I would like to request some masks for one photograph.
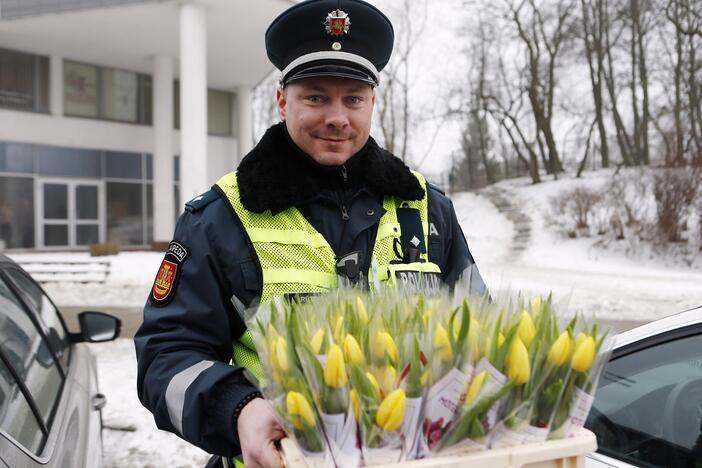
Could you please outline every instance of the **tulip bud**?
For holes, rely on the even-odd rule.
[[[343,354],[341,349],[337,344],[332,344],[328,352],[326,358],[326,363],[324,369],[324,382],[330,387],[338,389],[344,387],[347,383],[347,376]]]
[[[357,365],[363,365],[365,361],[364,356],[357,341],[352,335],[348,334],[345,338],[343,343],[344,353],[346,361],[352,364]]]
[[[357,295],[356,300],[357,309],[359,317],[360,320],[363,325],[367,324],[369,319],[367,311],[364,303],[361,297]]]
[[[528,382],[530,375],[530,367],[528,351],[526,347],[518,336],[514,338],[514,339],[507,357],[507,374],[509,378],[513,380],[518,384],[524,384]]]
[[[311,340],[311,345],[312,349],[315,354],[319,354],[320,353],[323,342],[324,336],[324,331],[321,327],[314,335]]]
[[[293,425],[296,429],[300,430],[304,427],[310,428],[315,426],[315,420],[313,411],[310,404],[305,397],[305,396],[298,392],[292,391],[287,393],[286,402],[287,410],[291,417]]]
[[[487,371],[481,371],[478,375],[474,377],[468,389],[465,399],[464,404],[469,405],[473,402],[479,393],[483,385],[488,374]]]
[[[359,399],[357,391],[353,388],[350,392],[350,396],[353,410],[354,414],[355,420],[358,421],[359,415]]]
[[[533,340],[536,333],[535,327],[532,319],[530,315],[527,311],[523,311],[521,315],[519,324],[518,329],[518,334],[521,340],[526,347],[529,347]]]
[[[590,369],[594,360],[596,348],[595,340],[591,336],[587,336],[584,340],[581,341],[580,345],[575,348],[571,362],[571,367],[578,372],[585,372]]]
[[[450,342],[446,331],[443,326],[439,323],[437,323],[433,339],[434,347],[438,352],[440,358],[443,363],[448,363],[452,362],[453,358],[453,354]]]
[[[383,395],[387,395],[396,388],[397,374],[395,368],[389,365],[386,365],[381,367],[377,370],[376,374],[378,378],[379,387]]]
[[[336,319],[334,324],[333,331],[335,339],[340,339],[339,337],[343,323],[343,317],[342,315],[338,315]]]
[[[281,373],[286,373],[288,370],[288,365],[287,348],[286,341],[283,337],[279,336],[277,340],[274,344],[271,354],[271,359],[274,369],[278,370]]]
[[[392,432],[399,428],[405,416],[406,404],[406,398],[404,390],[401,389],[397,389],[385,397],[385,398],[380,405],[376,414],[376,421],[377,425],[387,432]]]
[[[393,364],[397,362],[398,354],[397,348],[393,339],[390,334],[385,331],[378,331],[375,336],[374,343],[374,347],[373,351],[376,358],[383,359],[387,355]]]
[[[380,388],[378,382],[373,374],[369,372],[366,372],[366,376],[375,390],[377,399],[380,395]]]
[[[503,346],[506,340],[506,339],[503,333],[502,332],[498,332],[497,343],[497,347],[499,348]]]
[[[571,348],[571,339],[568,331],[563,331],[552,345],[548,353],[547,359],[553,366],[559,367],[563,365],[567,360],[570,354]]]
[[[542,300],[540,296],[535,296],[530,302],[531,310],[534,312],[539,311],[542,305]]]
[[[469,344],[473,361],[477,361],[480,357],[479,340],[480,342],[479,330],[480,326],[479,322],[475,319],[471,317],[470,321],[470,325],[468,337]]]
[[[574,349],[577,349],[587,338],[589,336],[582,332],[581,332],[576,336],[575,340]]]

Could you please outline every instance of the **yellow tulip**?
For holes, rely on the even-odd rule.
[[[340,334],[343,323],[343,316],[341,315],[337,315],[337,317],[335,321],[333,329],[334,337],[338,339]]]
[[[470,325],[468,337],[469,345],[471,352],[473,361],[479,360],[480,356],[479,342],[480,340],[479,330],[480,326],[479,322],[475,319],[471,317],[470,321]]]
[[[533,321],[529,313],[525,309],[521,314],[518,329],[518,334],[521,340],[526,347],[529,347],[535,337],[536,331]]]
[[[506,339],[503,333],[502,332],[498,332],[497,343],[497,347],[499,348],[503,346],[506,340]]]
[[[361,297],[360,296],[356,296],[356,301],[357,309],[360,321],[364,325],[368,323],[368,316],[366,308],[364,303]]]
[[[388,395],[396,386],[396,382],[397,374],[395,368],[389,365],[386,365],[381,367],[377,370],[376,375],[378,379],[379,387],[383,395]]]
[[[548,353],[547,359],[553,366],[560,367],[567,361],[571,351],[571,339],[568,331],[563,331],[552,345]]]
[[[357,391],[353,388],[350,392],[350,396],[352,404],[355,420],[358,421],[359,415],[359,400]]]
[[[380,388],[378,382],[373,374],[369,372],[366,372],[366,376],[375,390],[378,397],[380,394]]]
[[[387,432],[392,432],[399,428],[405,416],[406,404],[406,397],[403,389],[397,389],[385,397],[385,398],[380,405],[376,414],[376,421],[377,425]]]
[[[348,381],[342,349],[337,345],[333,343],[328,352],[326,358],[326,363],[324,369],[324,380],[327,385],[336,389],[344,387]]]
[[[518,384],[524,384],[528,382],[530,375],[530,367],[528,351],[526,347],[518,336],[514,338],[514,339],[507,357],[507,376]]]
[[[310,404],[305,397],[305,396],[298,392],[291,391],[287,393],[286,401],[287,411],[291,416],[292,422],[294,427],[300,431],[303,427],[303,422],[306,427],[315,427],[315,421],[314,414]]]
[[[540,296],[535,296],[530,302],[531,310],[535,312],[539,311],[541,308],[542,304],[542,300]]]
[[[589,336],[584,333],[580,332],[576,337],[575,340],[574,349],[577,349],[587,338]]]
[[[438,350],[439,356],[443,363],[448,363],[452,362],[453,358],[453,354],[450,342],[446,331],[443,326],[439,323],[437,323],[433,339],[433,342],[435,350]]]
[[[464,404],[469,405],[473,402],[479,393],[483,385],[488,374],[487,371],[481,371],[478,375],[474,377],[468,389],[465,399]]]
[[[363,365],[365,361],[364,356],[357,341],[353,336],[349,334],[345,338],[343,343],[344,353],[347,362],[349,362],[355,365]]]
[[[315,354],[319,354],[320,353],[323,342],[324,336],[324,331],[321,327],[314,335],[311,340],[311,345],[312,349]]]
[[[385,331],[378,331],[375,335],[373,351],[376,358],[381,359],[387,355],[393,364],[397,362],[398,354],[397,348],[391,335]]]
[[[581,341],[580,345],[575,348],[571,362],[571,367],[578,372],[585,372],[590,369],[594,360],[596,344],[594,339],[592,336],[588,336],[583,340]]]
[[[271,351],[271,358],[272,364],[275,369],[281,373],[287,373],[288,368],[287,346],[286,341],[283,337],[279,336],[276,342],[275,342]]]

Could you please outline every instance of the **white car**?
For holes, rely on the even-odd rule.
[[[702,467],[702,306],[694,309],[647,324],[620,334],[616,340],[612,356],[601,377],[593,406],[585,426],[597,435],[598,450],[587,458],[587,468],[642,466],[646,467],[695,468]]]
[[[79,313],[80,333],[69,333],[60,313],[38,284],[12,260],[0,253],[0,468],[63,468],[74,467],[97,468],[102,467],[101,410],[105,403],[105,396],[98,392],[96,362],[85,342],[109,341],[117,337],[120,329],[120,320],[97,311]]]

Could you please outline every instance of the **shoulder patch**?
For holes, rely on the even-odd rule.
[[[443,195],[445,196],[446,195],[444,190],[443,190],[436,185],[430,182],[427,182],[427,185],[431,188],[437,191]]]
[[[180,242],[172,241],[169,245],[166,253],[157,273],[151,293],[151,298],[154,304],[158,306],[163,306],[169,303],[175,295],[178,281],[182,270],[182,266],[190,254],[189,250]]]
[[[190,212],[195,212],[201,210],[209,204],[219,198],[218,194],[213,190],[211,189],[206,192],[200,195],[195,197],[189,201],[185,205],[185,209]]]

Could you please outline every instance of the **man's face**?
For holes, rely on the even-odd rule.
[[[317,162],[324,165],[341,165],[362,148],[369,137],[373,108],[375,100],[373,89],[369,84],[357,80],[333,77],[312,77],[290,82],[284,90],[279,88],[276,95],[280,116],[286,123],[287,130],[294,142]]]

